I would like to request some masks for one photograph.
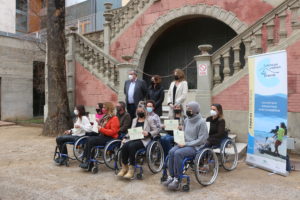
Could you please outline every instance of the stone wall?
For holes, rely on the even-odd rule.
[[[1,94],[1,120],[10,120],[30,118],[33,116],[33,104],[32,106],[33,98],[33,85],[32,87],[33,79],[33,61],[44,61],[43,54],[38,50],[37,43],[19,39],[15,38],[0,36],[0,60]]]

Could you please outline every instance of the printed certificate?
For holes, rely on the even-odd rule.
[[[184,132],[179,130],[175,130],[173,131],[174,139],[175,143],[182,145],[186,145],[185,144]]]
[[[143,131],[142,127],[136,127],[138,128],[134,128],[128,129],[128,133],[131,141],[132,140],[144,139]]]
[[[178,120],[164,120],[165,130],[168,131],[178,130],[179,123]]]

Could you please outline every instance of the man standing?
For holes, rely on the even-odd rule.
[[[137,73],[135,70],[131,70],[130,72],[129,70],[129,80],[125,81],[124,87],[124,91],[126,98],[127,110],[131,117],[131,119],[134,119],[135,117],[136,110],[137,106],[140,101],[144,101],[147,93],[147,87],[145,82],[146,81],[137,79]]]
[[[125,102],[121,101],[116,105],[117,115],[117,116],[120,122],[120,129],[119,134],[121,138],[127,134],[128,130],[131,126],[131,121],[130,114],[125,110],[126,106]]]

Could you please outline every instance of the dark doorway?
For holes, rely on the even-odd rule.
[[[44,114],[45,96],[45,63],[43,62],[34,61],[33,64],[33,116],[41,116]]]
[[[235,36],[238,35],[229,26],[213,18],[201,17],[199,18],[187,19],[177,23],[169,28],[161,34],[152,46],[147,56],[144,68],[144,72],[150,74],[157,74],[163,76],[172,74],[175,68],[183,68],[194,59],[194,55],[199,55],[198,45],[203,44],[211,44],[213,47],[212,53],[223,45]],[[190,89],[195,89],[196,87],[197,79],[196,62],[194,62],[185,70],[186,78]],[[173,76],[163,79],[162,84],[165,89],[168,89],[170,84],[173,79]],[[150,77],[144,75],[144,79],[149,84]]]

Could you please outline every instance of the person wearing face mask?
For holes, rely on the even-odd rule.
[[[138,150],[146,147],[149,142],[151,141],[151,137],[155,137],[158,133],[159,132],[156,125],[155,126],[154,121],[149,118],[147,112],[146,108],[141,104],[139,104],[136,113],[137,114],[137,118],[133,119],[132,126],[132,128],[138,127],[142,127],[143,131],[144,139],[134,140],[127,140],[128,135],[126,135],[122,142],[124,144],[121,148],[122,164],[122,168],[118,174],[116,175],[119,177],[123,177],[129,179],[133,178],[134,175],[135,155]]]
[[[146,108],[149,119],[152,120],[157,128],[158,133],[157,134],[160,132],[161,128],[161,123],[160,118],[155,112],[156,108],[155,106],[155,102],[152,100],[147,100],[146,103]]]
[[[96,146],[105,146],[106,143],[111,140],[114,139],[118,138],[119,135],[120,125],[118,117],[114,115],[114,110],[115,108],[112,102],[105,102],[103,105],[102,111],[104,114],[103,118],[101,119],[99,124],[98,125],[98,129],[99,135],[97,136],[91,136],[87,138],[87,142],[84,148],[83,159],[83,163],[80,164],[80,167],[84,169],[91,169],[92,167],[92,162],[89,162],[92,157],[93,157],[94,152],[91,152],[92,148]]]
[[[139,102],[145,100],[147,93],[147,89],[146,82],[137,78],[137,73],[135,70],[131,70],[128,74],[130,74],[128,76],[129,80],[125,81],[124,88],[124,93],[126,97],[126,100],[127,110],[131,117],[131,119],[134,119],[137,106]]]
[[[89,120],[85,115],[85,109],[83,105],[77,105],[74,110],[74,114],[76,115],[75,123],[74,124],[74,128],[64,131],[64,135],[56,137],[56,142],[59,149],[60,153],[68,155],[66,144],[64,143],[69,142],[74,142],[80,137],[85,135],[85,133],[90,132],[92,131],[92,127]],[[62,165],[64,164],[67,158],[65,157],[60,157],[56,159],[55,160],[56,163]]]
[[[165,131],[167,134],[165,136],[161,137],[161,144],[163,148],[164,152],[164,153],[165,158],[168,154],[169,150],[173,147],[174,143],[173,131]],[[183,112],[183,109],[182,104],[178,104],[174,106],[174,119],[179,121],[179,127],[180,129],[183,125],[183,121],[184,123],[185,116]],[[161,127],[164,128],[164,125]]]
[[[185,102],[187,97],[188,89],[188,84],[185,78],[184,72],[180,69],[175,69],[174,74],[174,79],[175,79],[170,85],[168,92],[168,102],[167,100],[169,107],[169,118],[172,119],[173,119],[174,113],[174,106],[177,104],[182,104],[184,109],[185,107]]]
[[[104,115],[103,111],[102,113],[103,103],[98,103],[96,106],[96,112],[95,117],[98,124]]]
[[[161,77],[158,75],[154,75],[151,79],[151,84],[149,88],[148,87],[147,98],[149,100],[153,100],[155,103],[155,111],[154,111],[158,116],[162,116],[162,104],[164,100],[164,89],[161,85]]]
[[[128,112],[126,112],[126,106],[125,102],[121,101],[120,100],[116,106],[117,114],[117,116],[120,122],[120,125],[119,138],[123,139],[122,138],[127,134],[129,127],[130,129],[131,123],[131,118]]]
[[[163,182],[163,185],[168,187],[168,189],[173,190],[179,190],[180,182],[179,178],[182,173],[182,163],[185,157],[194,156],[198,150],[204,146],[208,137],[208,133],[206,124],[205,119],[201,116],[200,111],[200,105],[196,102],[189,102],[186,107],[186,113],[187,117],[184,121],[183,132],[184,130],[185,145],[180,144],[176,144],[169,152],[168,156],[169,156],[168,164],[169,176],[166,181]]]
[[[225,126],[225,121],[224,119],[222,106],[219,104],[212,104],[211,107],[210,116],[205,120],[210,123],[209,138],[208,138],[206,146],[208,147],[220,145],[222,140],[226,137]]]

